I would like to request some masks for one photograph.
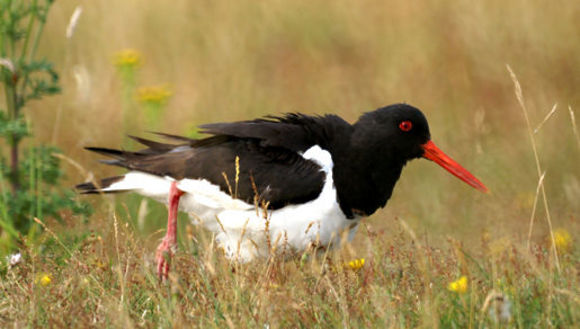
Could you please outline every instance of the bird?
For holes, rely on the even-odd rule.
[[[406,163],[417,158],[424,158],[434,162],[479,191],[488,192],[488,188],[469,172],[439,149],[431,139],[427,118],[419,109],[408,104],[397,103],[363,113],[353,125],[335,114],[313,115],[290,113],[244,121],[203,124],[200,131],[207,136],[197,139],[157,132],[167,142],[160,142],[133,136],[129,137],[146,147],[136,152],[92,146],[85,149],[110,157],[102,163],[128,168],[127,173],[77,185],[77,189],[83,194],[135,192],[168,205],[168,221],[166,234],[156,250],[157,274],[161,280],[168,278],[171,257],[176,250],[177,215],[179,211],[188,213],[193,223],[201,225],[215,234],[215,240],[228,259],[242,263],[272,255],[273,250],[283,250],[289,254],[297,254],[310,248],[331,248],[353,238],[362,219],[385,207]]]

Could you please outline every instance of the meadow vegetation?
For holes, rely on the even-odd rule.
[[[153,253],[163,234],[166,211],[162,205],[130,195],[86,197],[68,194],[72,201],[90,202],[96,212],[88,219],[64,209],[56,216],[36,212],[26,217],[29,225],[19,236],[1,229],[0,327],[187,328],[579,328],[580,319],[580,222],[580,61],[580,3],[573,1],[407,1],[185,1],[157,2],[117,1],[83,2],[73,25],[70,20],[79,2],[59,0],[51,7],[34,57],[54,63],[62,93],[26,103],[21,112],[32,137],[21,141],[24,149],[46,144],[62,149],[60,168],[65,175],[56,188],[67,190],[79,182],[117,174],[121,170],[97,164],[98,157],[83,150],[83,146],[134,147],[125,134],[147,135],[148,130],[196,136],[196,125],[216,121],[231,121],[287,112],[336,113],[353,122],[362,113],[390,103],[406,102],[422,109],[429,119],[433,142],[489,186],[490,194],[478,193],[425,159],[408,164],[387,207],[365,220],[352,244],[321,255],[306,255],[287,261],[272,259],[245,265],[231,265],[215,247],[211,235],[180,216],[179,247],[168,283],[157,283]],[[6,177],[0,177],[0,208],[6,209],[12,193]],[[0,141],[2,156],[9,157],[10,144]],[[48,199],[40,189],[34,196]],[[0,94],[3,105],[7,94]]]

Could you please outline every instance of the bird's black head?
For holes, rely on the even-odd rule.
[[[428,123],[422,112],[416,108],[405,104],[394,104],[366,113],[353,125],[348,152],[340,154],[332,154],[335,160],[334,176],[338,199],[343,212],[350,218],[356,213],[369,215],[373,213],[379,208],[384,206],[389,198],[406,162],[413,159],[423,157],[436,163],[468,184],[482,191],[487,191],[486,187],[466,170],[440,150],[431,140]]]
[[[412,106],[405,104],[394,104],[363,114],[354,126],[355,128],[352,141],[353,145],[358,145],[376,151],[381,156],[390,158],[389,160],[397,162],[404,163],[409,160],[420,157],[424,155],[424,150],[423,145],[430,140],[430,136],[429,127],[426,118],[420,110]]]
[[[370,158],[376,161],[384,161],[386,166],[398,165],[402,167],[408,160],[421,157],[433,161],[466,183],[486,193],[487,188],[475,177],[443,152],[431,141],[427,120],[420,110],[409,105],[403,104],[393,104],[364,114],[354,126],[353,138],[351,142],[353,147],[361,147],[373,153]]]

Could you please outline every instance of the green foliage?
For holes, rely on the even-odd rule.
[[[56,147],[43,145],[30,147],[24,150],[20,148],[20,142],[27,137],[31,137],[30,125],[22,111],[30,100],[37,100],[60,93],[59,77],[52,64],[45,59],[35,60],[36,51],[52,1],[14,1],[8,0],[0,2],[0,81],[4,88],[5,107],[0,110],[0,136],[9,147],[9,154],[0,154],[0,225],[7,234],[8,241],[2,241],[3,246],[10,247],[18,236],[18,231],[31,237],[35,231],[34,217],[40,218],[47,217],[61,219],[64,211],[68,210],[74,214],[89,215],[91,210],[88,204],[75,201],[74,192],[57,187],[64,174],[60,168],[60,160],[54,155],[60,152]]]
[[[28,77],[30,82],[27,86],[25,83],[26,90],[23,91],[23,95],[22,106],[27,100],[39,99],[46,95],[54,95],[60,93],[60,88],[58,84],[58,75],[54,70],[51,63],[44,60],[32,61],[29,64],[23,63],[21,68],[23,76]]]
[[[12,119],[6,116],[6,112],[2,111],[0,114],[0,137],[7,139],[10,138],[15,141],[19,141],[25,137],[30,136],[28,125],[22,115]]]
[[[64,176],[60,166],[60,160],[53,155],[61,152],[54,146],[37,146],[26,150],[26,155],[22,160],[19,172],[20,191],[7,197],[7,214],[16,229],[22,232],[28,232],[32,224],[31,218],[38,218],[49,217],[62,220],[61,212],[66,209],[75,214],[87,216],[92,212],[88,204],[75,201],[75,192],[68,190],[63,190],[56,187]],[[12,174],[11,169],[3,163],[0,168],[4,177]]]

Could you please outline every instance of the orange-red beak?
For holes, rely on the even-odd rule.
[[[488,189],[475,177],[469,172],[439,149],[432,141],[428,141],[428,142],[422,145],[424,150],[423,157],[433,161],[448,171],[452,174],[468,184],[473,187],[483,192],[488,192]]]

